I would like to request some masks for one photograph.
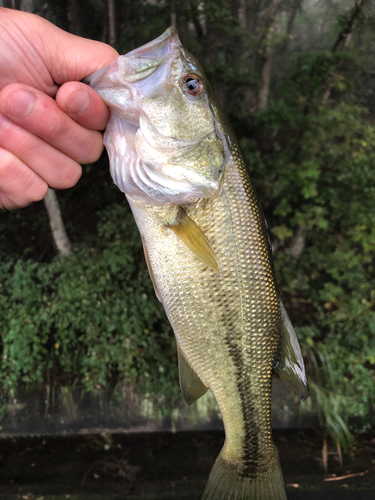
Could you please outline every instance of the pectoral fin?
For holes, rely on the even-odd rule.
[[[160,295],[155,281],[155,280],[154,276],[149,257],[146,245],[145,244],[142,239],[143,248],[146,262],[148,271],[153,284],[153,286],[156,296],[161,303],[161,301]]]
[[[195,372],[190,366],[186,360],[178,344],[177,346],[179,373],[180,385],[182,393],[187,404],[190,405],[200,398],[208,389]]]
[[[210,268],[219,274],[220,274],[218,263],[215,255],[208,240],[201,229],[199,227],[186,213],[181,207],[180,207],[176,225],[169,224],[168,226],[181,240],[200,260]]]
[[[278,363],[275,368],[280,377],[289,383],[303,401],[308,397],[309,393],[303,358],[300,346],[293,327],[283,304],[280,299],[282,327],[281,328],[281,336],[280,355]]]

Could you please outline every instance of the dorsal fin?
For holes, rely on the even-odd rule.
[[[281,331],[281,335],[280,354],[278,362],[275,369],[279,376],[290,384],[302,400],[303,401],[308,397],[309,391],[303,358],[300,346],[293,327],[283,304],[280,299],[281,317],[282,322]]]
[[[178,344],[177,345],[178,363],[179,369],[179,373],[180,385],[182,393],[187,404],[190,405],[200,398],[206,392],[208,388],[201,380],[196,373],[191,367],[186,360]]]
[[[192,252],[205,264],[210,268],[219,274],[220,274],[218,263],[215,255],[208,240],[201,229],[199,227],[187,214],[184,209],[180,207],[177,219],[177,224],[175,225],[169,224],[167,227],[171,229]]]

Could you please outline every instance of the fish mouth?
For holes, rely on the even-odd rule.
[[[115,61],[83,80],[90,85],[101,97],[108,107],[127,122],[127,136],[129,146],[136,152],[134,145],[134,139],[138,129],[147,130],[146,139],[153,148],[161,150],[170,149],[179,149],[193,146],[196,142],[165,136],[157,130],[156,125],[152,124],[147,114],[142,108],[140,102],[144,97],[151,98],[169,93],[176,77],[187,58],[187,54],[180,42],[176,28],[172,26],[157,38],[126,54],[118,57]]]
[[[141,81],[147,79],[157,71],[163,68],[174,59],[182,47],[176,28],[170,26],[164,33],[154,40],[122,56],[105,67],[84,79],[84,82],[88,84],[96,90],[110,108],[113,108],[115,98],[118,99],[118,91],[111,100],[111,95],[110,91],[126,87]],[[165,75],[160,73],[159,78],[152,78],[147,87],[155,86],[156,80],[160,82]]]
[[[213,176],[202,167],[197,169],[194,161],[202,159],[203,165],[209,164],[206,151],[212,151],[215,162],[220,164],[221,173],[223,158],[220,148],[214,145],[215,141],[214,125],[188,139],[170,124],[166,113],[155,112],[155,104],[166,103],[175,90],[182,92],[181,74],[195,70],[197,63],[182,46],[175,28],[171,27],[156,39],[128,53],[92,75],[85,80],[97,92],[112,111],[104,137],[104,142],[110,158],[111,174],[115,183],[120,189],[134,200],[155,205],[162,205],[166,203],[181,204],[192,203],[201,198],[211,197],[218,193],[222,176]],[[178,113],[175,121],[181,120]],[[164,110],[170,108],[164,104]]]
[[[130,81],[137,77],[144,78],[150,76],[165,59],[169,59],[171,55],[175,55],[177,51],[181,48],[181,45],[176,28],[170,26],[164,33],[154,40],[128,53],[122,59],[120,56],[121,62],[118,67],[122,73],[123,78],[127,80],[130,78]]]
[[[180,58],[180,54],[184,51],[178,36],[176,28],[170,27],[164,33],[154,40],[121,56],[105,67],[86,78],[84,82],[90,85],[100,96],[109,108],[132,125],[139,126],[140,114],[139,100],[145,97],[153,97],[169,92],[171,82],[172,68]]]

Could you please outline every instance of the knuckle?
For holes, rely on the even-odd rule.
[[[55,111],[49,110],[49,114],[48,119],[44,120],[42,127],[42,133],[43,137],[49,138],[64,137],[68,131],[66,125],[66,120],[62,119],[61,115]]]
[[[9,128],[11,124],[11,122],[5,115],[0,112],[0,134],[7,131]]]
[[[16,159],[12,153],[5,149],[1,148],[0,174],[0,185],[7,185],[17,179],[18,175],[17,174],[17,170],[15,167]]]

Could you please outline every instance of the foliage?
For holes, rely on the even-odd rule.
[[[309,384],[310,396],[306,403],[300,406],[301,415],[312,410],[316,412],[322,429],[330,436],[334,443],[339,443],[347,451],[353,446],[354,442],[353,436],[348,427],[348,413],[345,407],[346,400],[345,396],[337,391],[335,385],[335,376],[331,361],[332,357],[327,351],[328,350],[323,345],[314,348],[308,347],[305,349],[307,360],[311,367],[311,374],[309,378]]]
[[[124,204],[111,206],[101,212],[95,248],[84,245],[70,257],[62,259],[56,258],[48,263],[38,263],[28,260],[9,259],[0,269],[0,330],[2,335],[1,366],[1,383],[5,391],[23,382],[30,384],[71,385],[78,381],[89,391],[100,390],[103,386],[121,384],[137,385],[141,379],[142,391],[174,395],[177,386],[175,346],[172,333],[163,311],[155,296],[144,262],[138,262],[142,251],[140,239],[129,211]]]
[[[375,83],[373,71],[375,10],[373,6],[363,11],[346,54],[329,51],[352,11],[354,0],[280,1],[276,17],[268,16],[269,0],[180,2],[140,0],[136,2],[116,2],[116,47],[122,54],[158,36],[175,19],[183,44],[199,59],[238,136],[268,220],[274,252],[275,266],[283,298],[297,331],[307,359],[316,401],[329,419],[335,413],[357,433],[375,428],[375,307],[374,274],[375,250],[375,146],[374,105]],[[0,217],[0,324],[2,354],[0,376],[4,393],[21,383],[71,385],[77,381],[90,390],[124,381],[133,385],[142,380],[144,390],[172,394],[177,390],[175,350],[171,332],[146,272],[139,239],[121,193],[112,186],[105,158],[98,165],[85,167],[82,181],[76,188],[58,194],[66,227],[74,248],[74,255],[62,261],[56,258],[45,212],[41,203]],[[34,2],[38,12],[67,30],[73,23],[83,36],[106,40],[106,2],[87,0],[80,2],[74,23],[66,0]],[[274,49],[269,102],[265,112],[255,112],[267,47]],[[323,357],[313,361],[313,353],[329,353],[329,377]],[[239,4],[247,6],[240,15]]]
[[[255,179],[260,188],[273,239],[275,267],[292,317],[300,335],[302,345],[323,348],[332,354],[330,360],[334,382],[331,388],[344,398],[343,413],[349,418],[352,428],[358,431],[368,431],[373,422],[375,369],[375,304],[374,300],[375,218],[373,203],[375,192],[375,130],[366,109],[356,104],[353,94],[353,83],[345,74],[352,63],[349,58],[327,53],[298,56],[286,77],[280,98],[271,103],[266,111],[256,117],[256,136],[252,139],[243,139],[242,144]],[[301,227],[305,230],[305,236],[300,255],[293,257],[292,250]],[[328,81],[332,89],[330,100],[323,102]]]

